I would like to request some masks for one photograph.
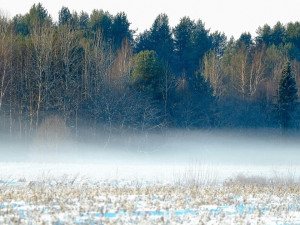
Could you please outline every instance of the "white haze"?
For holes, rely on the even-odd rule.
[[[300,179],[300,166],[299,162],[300,154],[299,147],[300,142],[298,134],[285,136],[275,132],[265,131],[233,130],[235,131],[206,130],[204,131],[166,131],[155,134],[146,133],[140,134],[130,134],[114,135],[110,133],[100,134],[87,138],[76,139],[68,138],[68,140],[52,141],[41,142],[33,138],[24,142],[1,140],[0,179],[15,179],[24,178],[28,180],[36,180],[44,176],[55,177],[66,175],[70,177],[79,175],[94,180],[109,179],[146,180],[150,182],[163,182],[172,180],[192,167],[210,176],[216,176],[220,182],[239,174],[249,175],[270,176],[276,175],[285,176],[291,176],[295,179]]]
[[[165,1],[156,0],[150,1],[130,0],[126,1],[116,0],[103,1],[91,0],[80,1],[68,0],[25,0],[0,0],[0,8],[6,14],[10,14],[12,18],[17,14],[24,14],[28,12],[31,6],[35,3],[41,2],[56,22],[58,19],[58,12],[62,6],[66,6],[72,11],[74,10],[78,12],[84,11],[91,13],[93,9],[101,9],[106,10],[113,14],[122,11],[126,12],[131,23],[131,29],[138,29],[138,33],[150,28],[157,15],[161,13],[166,13],[169,17],[171,26],[174,27],[183,16],[189,16],[194,20],[200,19],[206,24],[206,28],[210,28],[212,32],[218,30],[225,33],[228,37],[233,36],[238,39],[242,32],[249,32],[255,36],[257,28],[267,23],[271,26],[275,25],[278,20],[285,24],[289,22],[294,22],[299,20],[299,0],[251,0],[216,0],[204,1],[198,0],[176,1],[165,0]]]

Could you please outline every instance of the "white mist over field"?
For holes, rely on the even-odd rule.
[[[100,134],[77,140],[73,138],[58,139],[53,137],[40,140],[34,138],[25,142],[7,141],[3,138],[0,145],[1,150],[0,169],[0,179],[16,179],[37,180],[44,177],[48,179],[65,176],[72,177],[79,176],[94,180],[142,180],[152,182],[171,182],[190,173],[200,172],[205,179],[216,179],[220,182],[239,174],[261,176],[273,176],[288,177],[298,181],[300,177],[300,138],[295,134],[286,136],[273,132],[265,131],[233,130],[205,130],[203,131],[166,131],[154,134],[147,133],[139,134]]]

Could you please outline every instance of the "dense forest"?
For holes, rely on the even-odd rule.
[[[84,12],[72,12],[65,6],[59,12],[59,21],[55,22],[41,4],[35,4],[26,15],[16,15],[11,19],[0,16],[0,124],[4,133],[16,133],[24,137],[33,133],[48,118],[55,116],[60,118],[76,136],[82,127],[92,131],[103,129],[148,131],[166,128],[297,128],[300,114],[298,107],[298,93],[300,81],[300,22],[284,24],[279,22],[272,27],[267,24],[257,29],[257,37],[252,37],[250,33],[242,33],[239,39],[227,38],[223,32],[210,32],[201,20],[194,21],[188,17],[183,17],[175,27],[170,27],[167,14],[159,14],[149,29],[139,34],[130,28],[130,24],[125,13],[111,14],[102,10],[94,10],[90,15]]]

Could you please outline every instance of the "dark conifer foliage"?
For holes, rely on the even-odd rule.
[[[291,123],[295,118],[294,112],[296,107],[296,101],[298,100],[298,96],[297,94],[298,90],[296,84],[295,77],[292,75],[290,62],[286,62],[284,66],[281,75],[279,83],[278,93],[277,100],[277,109],[279,121],[280,126],[283,128],[287,128],[293,125]]]
[[[195,72],[199,69],[199,63],[201,64],[204,56],[207,51],[212,48],[212,40],[209,34],[209,30],[206,30],[203,22],[200,19],[196,22],[192,20],[188,17],[183,17],[178,25],[173,30],[175,42],[175,51],[177,70],[181,73],[185,73],[187,77],[192,77]]]
[[[123,12],[121,12],[114,16],[111,30],[112,34],[113,44],[117,49],[120,48],[124,39],[128,39],[129,41],[133,41],[133,36],[134,32],[129,28],[130,26],[130,24],[127,18],[127,15]]]
[[[161,14],[159,15],[158,15],[149,31],[146,30],[146,31],[138,36],[136,50],[137,52],[147,50],[154,50],[162,62],[171,62],[173,53],[174,45],[172,37],[171,28],[170,28],[168,16],[165,14]]]
[[[69,23],[71,21],[72,17],[72,16],[68,8],[66,7],[62,7],[62,8],[59,12],[59,25],[63,25]]]
[[[211,49],[219,55],[217,56],[222,56],[226,47],[227,42],[227,38],[225,34],[217,31],[216,31],[210,35],[211,43]]]

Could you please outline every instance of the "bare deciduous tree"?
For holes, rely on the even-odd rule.
[[[0,109],[1,111],[3,100],[8,90],[8,86],[11,84],[13,77],[12,79],[13,73],[12,74],[13,69],[12,67],[13,51],[12,49],[13,45],[13,35],[11,31],[9,30],[7,22],[0,19]]]
[[[37,25],[31,32],[31,37],[33,48],[32,61],[35,68],[33,72],[35,75],[37,90],[37,99],[35,99],[36,103],[35,110],[36,122],[36,127],[38,127],[40,120],[40,116],[41,107],[44,106],[44,110],[47,114],[48,107],[49,93],[51,82],[50,83],[51,69],[51,63],[53,42],[53,38],[54,30],[50,26],[45,24],[46,25]]]
[[[221,97],[224,93],[225,92],[224,81],[224,73],[221,69],[221,61],[219,57],[217,56],[215,52],[211,51],[209,53],[205,55],[203,62],[204,63],[204,67],[203,74],[206,80],[209,80],[210,83],[213,88],[213,95],[217,97]]]
[[[256,95],[255,94],[259,85],[262,81],[264,79],[265,67],[263,60],[264,59],[265,51],[265,45],[263,45],[260,50],[255,51],[253,56],[252,59],[250,72],[249,85],[249,92],[250,96]]]

